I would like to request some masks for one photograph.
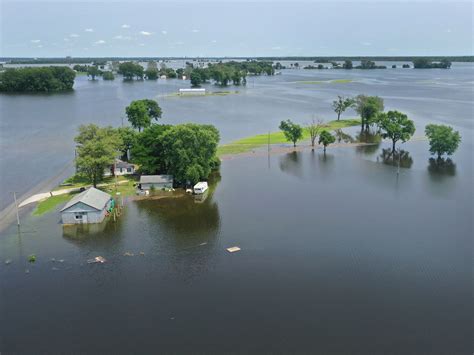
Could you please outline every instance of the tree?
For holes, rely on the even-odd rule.
[[[314,150],[315,142],[323,127],[323,121],[321,120],[316,121],[313,119],[311,123],[308,124],[306,128],[310,136],[311,140],[312,149]]]
[[[338,99],[333,101],[332,106],[334,110],[337,114],[337,119],[339,122],[341,114],[348,108],[354,105],[355,104],[355,100],[351,98],[344,98],[344,96],[339,96],[338,94]]]
[[[112,71],[106,71],[102,73],[103,80],[114,80],[115,78],[115,77]]]
[[[142,128],[150,127],[152,119],[158,120],[160,117],[161,119],[162,111],[157,102],[153,100],[147,99],[132,101],[130,105],[126,107],[126,113],[129,121],[133,128],[139,129],[139,133]]]
[[[162,135],[172,126],[166,125],[152,125],[145,129],[140,133],[137,134],[131,149],[131,155],[134,163],[139,164],[141,173],[150,174],[154,174],[167,173],[165,161],[163,140]]]
[[[219,138],[219,132],[213,125],[182,124],[181,125],[171,126],[164,132],[162,136],[164,161],[166,165],[167,173],[172,174],[177,181],[183,183],[189,183],[193,184],[197,182],[201,179],[207,179],[212,170],[219,165],[219,160],[216,155]]]
[[[116,130],[119,135],[123,144],[120,148],[121,152],[121,158],[128,161],[129,159],[130,153],[137,141],[137,133],[132,128],[128,127],[120,127]]]
[[[425,133],[429,140],[430,148],[429,150],[432,155],[437,154],[439,160],[443,154],[452,155],[457,149],[461,141],[461,137],[458,131],[454,131],[452,127],[445,125],[428,124],[425,128]]]
[[[158,70],[153,68],[148,68],[145,72],[145,77],[149,80],[157,80],[158,78]]]
[[[400,140],[403,142],[405,142],[411,138],[415,131],[415,126],[412,120],[408,119],[407,115],[397,111],[389,111],[386,113],[380,113],[377,118],[378,124],[382,131],[382,137],[387,138],[392,140],[392,152],[395,153],[395,148],[396,142]]]
[[[90,76],[92,80],[95,80],[96,76],[102,75],[101,74],[101,72],[97,66],[88,66],[87,69],[87,76]]]
[[[293,142],[294,146],[295,148],[296,146],[296,142],[302,138],[303,136],[303,130],[301,126],[292,122],[289,120],[285,121],[281,121],[279,128],[281,130],[282,130],[287,140]]]
[[[351,69],[353,68],[353,64],[351,60],[345,60],[345,62],[343,64],[343,68],[346,69]]]
[[[190,75],[190,79],[192,87],[198,87],[201,85],[202,81],[202,79],[200,73],[196,71],[192,71]]]
[[[124,79],[127,80],[133,80],[134,77],[137,77],[137,79],[142,79],[144,74],[144,72],[143,67],[139,64],[132,62],[126,62],[119,64],[118,73],[123,75]]]
[[[329,132],[325,130],[323,130],[320,134],[318,144],[323,144],[324,150],[324,154],[326,151],[326,147],[330,144],[335,142],[335,137]]]
[[[355,102],[355,108],[356,112],[360,115],[361,119],[361,130],[368,130],[370,125],[376,123],[376,119],[378,114],[384,110],[384,104],[383,99],[377,96],[373,96],[357,95]]]
[[[58,66],[51,66],[49,67],[36,67],[14,68],[9,68],[0,73],[0,92],[56,92],[72,90],[76,73],[68,67]]]
[[[79,128],[79,134],[74,138],[77,145],[76,151],[77,155],[75,160],[77,173],[90,181],[94,187],[103,179],[104,171],[113,164],[115,159],[119,153],[119,150],[123,143],[116,130],[111,127],[100,127],[91,123],[90,125],[81,125]]]

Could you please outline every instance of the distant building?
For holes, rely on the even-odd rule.
[[[135,173],[135,165],[118,159],[116,159],[115,165],[113,165],[109,168],[104,171],[104,176],[111,176],[115,175],[119,176],[126,175],[131,175]]]
[[[204,88],[186,88],[182,89],[179,89],[179,94],[182,95],[205,95],[206,93],[206,89]]]
[[[164,188],[169,189],[173,188],[173,176],[171,175],[143,175],[141,177],[140,176],[139,189],[144,190],[149,190],[153,187],[157,190],[162,189]]]
[[[208,188],[208,183],[206,182],[198,182],[193,188],[195,194],[204,194],[205,190],[206,192]]]
[[[61,210],[61,216],[63,224],[101,223],[104,219],[108,210],[114,206],[114,202],[110,195],[91,186],[90,188],[77,195],[66,204]]]

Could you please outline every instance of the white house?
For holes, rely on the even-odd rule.
[[[118,159],[116,159],[116,161],[114,165],[113,165],[109,168],[104,170],[104,176],[111,176],[115,175],[119,176],[126,175],[133,175],[135,172],[135,165]]]
[[[107,213],[107,211],[113,207],[113,201],[110,195],[91,186],[90,188],[80,193],[70,200],[61,210],[61,216],[63,224],[100,223],[103,221]]]
[[[141,175],[138,187],[142,190],[149,190],[153,187],[154,189],[159,190],[164,188],[169,189],[173,188],[173,175]]]

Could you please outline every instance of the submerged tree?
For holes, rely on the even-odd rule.
[[[386,113],[380,113],[377,118],[377,122],[379,126],[382,131],[382,137],[392,140],[392,152],[395,152],[395,146],[397,141],[405,142],[411,138],[415,131],[415,126],[412,120],[408,119],[407,115],[397,111],[389,111]]]
[[[132,126],[140,131],[144,128],[151,126],[152,119],[158,120],[158,118],[161,118],[162,112],[161,108],[156,101],[148,99],[144,99],[142,100],[132,101],[130,105],[126,108],[126,112],[128,119]]]
[[[279,128],[281,130],[282,130],[287,140],[292,142],[295,148],[296,146],[296,142],[302,138],[303,136],[303,130],[301,126],[289,120],[285,120],[287,121],[281,121]]]
[[[361,119],[361,130],[368,130],[370,125],[376,123],[376,119],[378,114],[384,110],[384,104],[383,99],[377,96],[358,95],[355,101],[355,108],[356,112],[360,115]]]
[[[101,74],[101,72],[97,66],[88,66],[87,69],[87,76],[90,76],[92,80],[95,80],[96,76],[100,76]]]
[[[103,179],[104,171],[112,165],[120,150],[123,144],[120,135],[111,127],[100,127],[91,123],[90,125],[81,125],[79,128],[79,134],[74,138],[77,145],[76,151],[77,155],[75,160],[77,173],[85,178],[92,183],[94,187]]]
[[[430,148],[429,150],[432,155],[437,154],[439,160],[443,154],[452,155],[456,151],[461,141],[461,137],[458,131],[454,131],[452,127],[445,125],[428,124],[425,128],[425,133],[429,140]]]
[[[338,99],[333,101],[332,106],[334,110],[337,114],[337,119],[339,122],[341,114],[346,110],[355,104],[355,100],[351,98],[346,98],[343,96],[338,95]]]
[[[324,148],[324,154],[326,151],[326,147],[330,144],[335,142],[335,137],[329,132],[325,130],[324,131],[323,130],[319,136],[319,139],[318,144],[322,144]]]
[[[314,151],[314,148],[316,140],[320,133],[323,127],[323,120],[319,120],[315,121],[314,118],[311,123],[308,124],[306,128],[310,136],[312,148]]]

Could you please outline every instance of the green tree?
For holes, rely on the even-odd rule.
[[[112,71],[106,71],[102,73],[103,80],[114,80],[115,78],[115,77]]]
[[[192,87],[200,87],[201,83],[202,83],[202,79],[200,73],[194,70],[194,71],[191,72],[190,76],[190,80]]]
[[[461,137],[458,131],[454,131],[452,127],[445,125],[428,124],[425,128],[425,133],[429,140],[430,148],[429,150],[432,155],[437,154],[439,160],[443,154],[452,155],[457,149],[461,141]]]
[[[355,108],[356,112],[360,115],[361,119],[361,130],[368,130],[370,125],[376,123],[377,115],[384,110],[384,104],[383,99],[377,96],[373,96],[357,95],[355,102]]]
[[[149,80],[157,80],[158,78],[158,70],[153,68],[148,68],[145,72],[145,77]]]
[[[84,177],[96,187],[98,183],[103,179],[104,171],[113,164],[123,143],[118,132],[111,127],[102,127],[92,124],[87,125],[81,125],[79,128],[79,134],[74,138],[77,145],[76,150],[76,158],[75,160],[77,173]]]
[[[318,144],[323,144],[324,150],[324,154],[326,151],[326,147],[330,144],[335,142],[335,137],[329,132],[325,130],[323,130],[320,134]]]
[[[172,126],[163,133],[162,140],[164,149],[163,153],[168,173],[173,175],[178,182],[185,183],[190,182],[192,185],[201,179],[207,179],[213,168],[217,167],[219,161],[216,155],[217,148],[219,141],[219,132],[213,125],[182,124],[180,125]]]
[[[142,128],[150,127],[152,119],[158,120],[159,117],[161,119],[162,111],[157,102],[153,100],[147,99],[132,101],[130,105],[126,107],[126,114],[130,123],[132,127],[138,129],[140,133]]]
[[[118,73],[122,75],[123,75],[124,79],[127,80],[131,80],[135,77],[138,79],[143,79],[144,72],[143,68],[140,64],[132,62],[125,62],[120,64],[119,63]]]
[[[129,127],[120,127],[116,130],[119,135],[123,144],[120,148],[121,152],[121,159],[124,160],[129,160],[129,156],[132,149],[136,143],[137,141],[137,132],[131,128]]]
[[[411,138],[415,131],[415,126],[412,120],[408,119],[407,115],[397,111],[389,111],[386,113],[379,113],[377,118],[379,127],[382,131],[382,136],[383,138],[392,140],[392,152],[395,152],[395,146],[397,141],[405,142]]]
[[[96,76],[100,76],[101,74],[101,72],[97,66],[88,66],[87,69],[87,76],[90,76],[92,80],[95,80]]]
[[[343,64],[343,68],[346,69],[351,69],[353,68],[353,64],[351,60],[345,60],[345,62]]]
[[[165,162],[163,139],[163,133],[172,127],[168,125],[152,125],[136,135],[136,138],[131,148],[131,154],[133,162],[139,165],[141,173],[150,174],[154,174],[167,173],[167,168]]]
[[[354,105],[355,104],[355,100],[351,98],[344,98],[344,96],[342,96],[338,95],[338,99],[333,101],[332,106],[334,110],[337,114],[337,119],[339,122],[341,114],[348,108]]]
[[[289,120],[285,120],[287,121],[281,121],[279,128],[284,134],[287,140],[292,142],[294,145],[295,148],[296,146],[296,142],[302,138],[303,136],[303,130],[301,126]]]

